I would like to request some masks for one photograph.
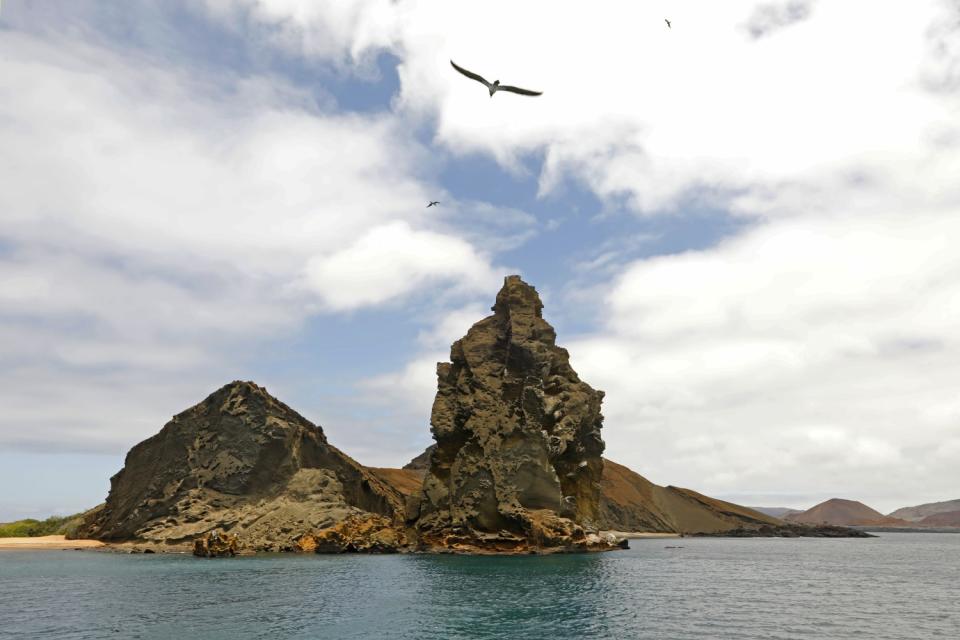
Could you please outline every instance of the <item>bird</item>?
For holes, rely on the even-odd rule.
[[[430,201],[426,208],[429,208],[440,204],[440,202],[438,201]]]
[[[664,19],[669,29],[672,29],[672,25],[670,20],[665,18],[666,19]]]
[[[498,91],[506,91],[529,96],[537,96],[542,95],[542,92],[533,91],[509,85],[501,85],[499,80],[495,80],[493,84],[478,74],[474,73],[459,66],[451,60],[450,62],[454,69],[465,76],[481,83],[487,87],[491,98]]]

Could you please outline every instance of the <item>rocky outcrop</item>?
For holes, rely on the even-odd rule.
[[[295,538],[305,532],[329,527],[353,515],[376,514],[399,523],[403,508],[403,497],[383,480],[328,443],[320,427],[313,424],[252,382],[236,382],[226,385],[195,406],[175,416],[159,433],[130,449],[123,469],[111,479],[111,490],[104,506],[88,515],[76,535],[107,541],[136,541],[185,545],[215,529],[240,535],[247,549],[276,551],[292,548]]]
[[[237,535],[223,534],[219,530],[214,530],[194,540],[193,555],[200,557],[235,557],[240,551],[241,547],[239,539]]]
[[[765,527],[777,527],[785,524],[778,519],[750,508],[711,498],[687,489],[659,486],[626,467],[604,458],[601,480],[599,525],[602,530],[629,533],[721,534],[736,531],[758,531]],[[414,495],[424,476],[424,471],[417,469],[417,465],[408,464],[402,469],[374,469],[379,475],[405,495]],[[433,446],[424,453],[433,452]],[[414,460],[423,458],[423,453]]]
[[[295,550],[302,552],[329,553],[333,554],[346,553],[396,553],[407,548],[407,540],[405,534],[392,519],[373,514],[353,515],[331,527],[303,534],[296,542]]]
[[[758,527],[738,527],[730,530],[719,532],[701,532],[690,534],[696,537],[775,537],[790,538],[803,537],[826,538],[871,538],[876,536],[861,530],[848,527],[832,525],[804,525],[788,523],[783,523],[779,525],[765,525]]]
[[[412,499],[407,514],[426,548],[485,551],[578,550],[606,545],[590,537],[598,528],[600,517],[600,479],[603,472],[600,405],[604,394],[581,381],[570,365],[567,351],[555,345],[555,331],[542,317],[542,303],[535,289],[516,276],[508,276],[489,317],[477,322],[451,349],[451,362],[437,365],[438,387],[430,420],[436,447],[431,453],[420,496]]]

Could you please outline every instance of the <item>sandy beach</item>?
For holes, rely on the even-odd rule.
[[[604,534],[613,534],[619,538],[636,539],[645,539],[650,538],[654,539],[661,538],[677,538],[681,537],[678,533],[673,533],[636,532],[607,531],[603,531]]]
[[[101,541],[87,539],[69,540],[62,535],[49,535],[51,536],[27,537],[0,538],[0,549],[25,549],[34,550],[41,549],[58,550],[84,548],[91,548],[105,546]]]

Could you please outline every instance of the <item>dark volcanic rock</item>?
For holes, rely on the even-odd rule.
[[[103,540],[137,540],[161,543],[187,543],[215,529],[240,535],[246,547],[253,550],[278,550],[291,547],[296,536],[310,530],[328,527],[352,515],[372,512],[392,519],[402,513],[403,499],[397,491],[327,442],[322,430],[254,384],[240,381],[228,384],[197,405],[175,416],[158,434],[136,445],[127,455],[124,468],[111,479],[111,490],[104,506],[90,513],[76,535]]]
[[[451,349],[451,362],[438,364],[438,389],[431,416],[432,432],[436,441],[424,480],[422,497],[407,511],[426,547],[508,551],[531,548],[585,548],[598,541],[593,534],[599,522],[600,478],[603,470],[600,405],[604,394],[581,381],[571,367],[567,351],[555,345],[555,330],[542,318],[542,304],[536,291],[517,276],[508,276],[498,296],[491,315],[477,323]]]
[[[696,537],[787,537],[791,538],[800,537],[845,538],[851,537],[858,538],[869,538],[874,536],[861,530],[847,527],[831,525],[802,525],[786,523],[779,525],[764,525],[757,528],[751,527],[742,527],[720,532],[700,532],[689,535]]]

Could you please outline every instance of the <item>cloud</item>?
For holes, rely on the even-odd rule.
[[[365,233],[351,246],[327,256],[313,258],[306,264],[305,275],[306,286],[319,292],[326,305],[335,310],[346,310],[361,306],[381,303],[427,286],[435,286],[438,281],[453,281],[470,290],[482,290],[495,285],[497,277],[487,260],[476,252],[472,246],[461,239],[428,231],[415,231],[405,222],[393,222],[372,229]]]
[[[755,7],[745,27],[750,37],[757,39],[767,36],[785,27],[801,22],[810,17],[814,4],[813,0],[789,0],[785,2],[760,4]]]
[[[909,4],[856,2],[811,4],[807,2],[641,3],[601,2],[591,6],[589,22],[583,19],[583,7],[574,4],[493,2],[471,8],[451,7],[442,2],[357,4],[350,20],[300,3],[259,0],[257,14],[269,24],[341,24],[353,55],[388,48],[400,57],[401,92],[396,105],[409,116],[436,120],[436,141],[456,153],[485,152],[512,168],[529,153],[544,153],[541,191],[550,193],[566,178],[582,182],[603,198],[620,198],[641,214],[674,209],[694,192],[702,200],[749,216],[796,215],[821,201],[855,209],[862,198],[879,200],[905,193],[927,200],[948,193],[957,202],[955,151],[944,151],[938,141],[955,137],[956,113],[933,87],[950,90],[959,58],[951,43],[956,21],[949,3],[937,0]],[[482,100],[483,89],[452,72],[450,58],[489,76],[546,91],[535,100],[506,96]],[[298,27],[299,51],[327,56],[312,30]],[[743,39],[744,24],[758,34],[789,24],[774,37]],[[530,25],[537,25],[537,48],[529,47]],[[489,47],[489,33],[498,33],[498,47]],[[675,28],[666,29],[662,18],[669,13]],[[582,46],[570,46],[571,33]]]
[[[948,499],[960,478],[946,462],[959,425],[952,386],[958,375],[956,261],[944,240],[960,233],[960,160],[955,3],[931,0],[916,4],[744,2],[597,3],[585,22],[582,6],[551,3],[487,3],[472,9],[435,3],[365,5],[370,23],[387,26],[377,39],[350,39],[376,50],[388,48],[400,57],[401,93],[395,105],[410,120],[436,123],[435,142],[455,154],[485,153],[514,170],[529,158],[543,158],[539,191],[546,196],[573,179],[607,202],[622,204],[641,215],[672,214],[693,204],[753,219],[716,247],[638,260],[609,257],[601,252],[587,266],[599,267],[608,281],[577,282],[579,299],[604,300],[607,321],[567,344],[583,378],[608,391],[606,436],[611,456],[650,474],[653,479],[728,494],[847,495],[893,509],[899,500]],[[448,69],[450,59],[491,77],[545,91],[536,101],[502,95],[492,99]],[[530,27],[537,24],[537,47],[529,46]],[[409,393],[429,393],[425,383]]]
[[[569,180],[585,185],[602,200],[650,217],[716,207],[751,221],[716,247],[637,260],[634,248],[616,243],[582,259],[595,276],[578,280],[556,299],[602,301],[602,324],[565,344],[583,378],[606,392],[608,452],[653,478],[711,492],[875,498],[877,508],[955,496],[958,410],[956,401],[958,266],[948,249],[960,211],[960,145],[956,3],[933,0],[904,3],[803,3],[597,3],[586,21],[580,4],[494,2],[469,8],[441,2],[312,3],[289,0],[208,0],[203,11],[258,46],[333,64],[347,73],[371,74],[378,53],[396,54],[401,88],[388,111],[362,117],[332,112],[311,93],[269,77],[168,68],[139,55],[6,30],[0,45],[0,171],[5,178],[0,283],[4,356],[17,363],[3,371],[1,403],[16,408],[0,431],[5,442],[129,442],[156,429],[156,417],[222,380],[237,356],[263,337],[292,332],[313,313],[395,305],[421,287],[440,287],[438,317],[406,364],[370,383],[398,415],[421,416],[433,395],[433,364],[458,324],[487,298],[493,256],[535,233],[521,212],[506,229],[478,218],[500,219],[480,203],[456,203],[455,211],[422,208],[441,191],[430,179],[438,157],[486,153],[514,172],[541,158],[540,194],[558,193]],[[541,98],[493,97],[449,69],[450,58],[497,79],[546,91]],[[156,383],[154,374],[178,361],[206,364]],[[411,131],[431,131],[440,153],[428,153]],[[99,422],[98,409],[120,417]]]
[[[172,412],[200,400],[204,393],[237,376],[265,342],[297,333],[316,314],[398,303],[422,285],[454,301],[492,280],[491,254],[474,246],[445,215],[423,207],[433,192],[429,157],[401,120],[387,112],[359,116],[329,111],[308,93],[275,77],[183,68],[131,51],[98,46],[85,29],[77,40],[69,29],[54,36],[7,29],[0,41],[0,173],[5,179],[0,195],[0,359],[0,402],[6,409],[0,425],[0,441],[9,446],[116,451],[152,433]]]
[[[943,240],[960,232],[957,218],[916,211],[908,218],[897,214],[861,219],[780,220],[754,229],[708,250],[635,261],[617,280],[604,303],[610,312],[604,327],[567,345],[582,377],[605,391],[606,436],[611,456],[646,471],[654,478],[718,493],[777,493],[789,487],[796,493],[850,496],[893,509],[898,499],[948,496],[960,480],[957,471],[933,454],[952,439],[960,425],[960,416],[951,389],[960,370],[960,332],[952,320],[960,310],[960,261]]]

